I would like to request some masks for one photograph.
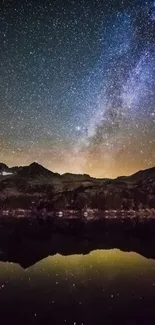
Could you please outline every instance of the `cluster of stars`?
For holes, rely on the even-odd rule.
[[[118,1],[116,5],[113,0],[105,2],[99,0],[83,1],[77,2],[73,0],[61,2],[59,0],[36,3],[32,1],[16,2],[2,0],[0,6],[1,47],[0,52],[0,108],[1,112],[0,127],[0,161],[10,165],[22,165],[28,164],[35,160],[52,170],[61,173],[65,172],[88,173],[95,176],[104,177],[115,177],[121,174],[130,174],[140,169],[152,167],[155,163],[155,2],[151,0],[147,1],[137,0],[128,3],[124,0]]]

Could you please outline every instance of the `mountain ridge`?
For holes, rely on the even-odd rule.
[[[82,176],[90,179],[103,180],[112,180],[127,179],[132,177],[133,178],[140,175],[145,173],[146,174],[149,172],[153,171],[154,176],[155,174],[155,167],[148,168],[140,170],[132,174],[128,175],[122,175],[115,177],[117,178],[103,177],[95,177],[85,173],[79,174],[81,173],[73,173],[67,172],[62,174],[55,172],[52,171],[38,163],[38,162],[35,161],[28,165],[16,166],[14,166],[10,167],[4,163],[0,163],[0,172],[5,171],[9,171],[11,172],[16,171],[16,172],[25,170],[26,171],[31,171],[35,173],[37,171],[47,172],[52,175],[58,175],[62,177],[68,177],[66,176],[75,177]],[[24,172],[21,172],[21,176],[23,173]]]
[[[117,210],[120,209],[140,209],[155,208],[155,167],[139,171],[129,176],[120,176],[115,179],[103,178],[95,178],[85,174],[76,174],[66,173],[61,175],[53,172],[47,169],[38,163],[35,162],[27,166],[12,167],[7,170],[7,165],[0,164],[0,206],[8,208],[29,208],[33,203],[40,207],[40,202],[44,201],[46,206],[49,210],[68,209],[74,210],[75,209],[79,210],[88,207],[92,209],[108,210],[113,209]]]

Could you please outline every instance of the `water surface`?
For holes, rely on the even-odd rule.
[[[117,320],[121,324],[139,324],[146,319],[149,324],[155,324],[155,261],[144,257],[134,252],[123,252],[117,249],[109,250],[97,250],[85,255],[78,255],[62,256],[58,254],[46,258],[26,269],[17,264],[5,262],[0,262],[0,320],[4,319],[6,324],[12,322],[24,324],[95,324],[112,324]]]

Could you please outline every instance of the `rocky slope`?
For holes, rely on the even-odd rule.
[[[155,167],[138,172],[130,176],[123,176],[113,180],[111,179],[98,179],[91,177],[87,174],[81,175],[67,173],[62,175],[53,172],[36,163],[33,163],[28,166],[14,167],[10,168],[4,164],[0,164],[0,198],[1,208],[8,207],[13,208],[20,207],[27,208],[34,204],[39,207],[45,205],[47,209],[81,209],[88,207],[95,209],[107,210],[112,209],[127,209],[140,209],[155,208]]]

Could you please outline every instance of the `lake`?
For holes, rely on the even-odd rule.
[[[19,264],[4,262],[0,262],[0,320],[8,324],[68,324],[81,325],[113,324],[117,322],[120,324],[141,324],[145,321],[149,324],[155,324],[155,260],[146,258],[134,252],[123,252],[118,249],[112,249],[108,250],[95,250],[85,255],[75,255],[63,256],[59,254],[45,258],[26,269],[22,268]]]

